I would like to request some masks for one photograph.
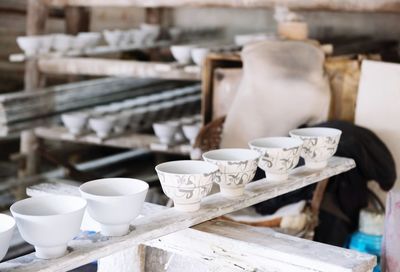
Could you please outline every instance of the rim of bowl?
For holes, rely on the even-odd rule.
[[[101,179],[98,179],[87,182],[81,185],[79,188],[80,193],[89,196],[99,197],[103,198],[114,199],[123,198],[129,196],[133,196],[145,192],[143,191],[148,191],[149,187],[148,183],[142,180],[130,178],[105,178]],[[137,191],[133,192],[135,193],[130,193],[118,195],[110,195],[98,194],[87,191],[90,188],[87,188],[95,185],[93,184],[99,183],[103,183],[114,182],[114,184],[117,180],[125,182],[136,182],[136,184],[140,185],[140,186]]]
[[[0,228],[0,233],[3,233],[8,231],[14,228],[16,224],[15,219],[11,216],[6,214],[0,213],[0,223],[1,221]]]
[[[241,148],[226,148],[222,149],[218,149],[205,152],[202,156],[205,161],[206,159],[212,161],[219,162],[223,161],[224,162],[230,162],[228,161],[235,162],[255,160],[256,160],[260,158],[260,154],[257,152],[253,150]],[[226,156],[234,155],[231,153],[236,152],[240,152],[247,158],[238,159],[240,158],[231,159],[224,157],[224,152],[226,152],[229,154]]]
[[[337,136],[342,134],[342,131],[338,129],[334,128],[324,127],[311,127],[309,128],[304,128],[292,130],[288,133],[292,136],[297,136],[310,138],[317,137],[332,137]]]
[[[38,218],[44,218],[57,216],[71,214],[86,208],[87,204],[87,201],[81,197],[76,196],[60,195],[53,195],[49,196],[44,196],[32,197],[21,200],[11,205],[10,210],[12,212],[13,216],[17,215],[18,217],[33,218],[33,217]],[[70,200],[77,201],[77,207],[71,207],[66,211],[58,213],[54,212],[53,214],[37,215],[26,212],[21,212],[20,209],[27,205],[33,205],[29,202],[34,202],[42,200],[50,200],[53,199],[66,203],[62,199],[66,200]]]
[[[220,169],[216,165],[211,163],[199,160],[180,160],[176,161],[171,161],[159,164],[155,168],[156,171],[168,174],[185,175],[207,174],[215,172],[216,172]],[[208,169],[203,170],[203,171],[199,169],[196,171],[190,171],[189,167],[193,166],[196,165],[202,165],[206,167]],[[181,167],[182,171],[176,171],[170,170],[170,168],[176,166],[176,165]],[[187,167],[182,167],[183,166],[181,165],[185,166]]]
[[[300,146],[303,144],[303,141],[299,139],[290,137],[265,137],[263,138],[258,138],[250,141],[248,144],[250,147],[261,148],[275,149],[292,148]],[[287,144],[280,146],[274,146],[274,144],[271,144],[271,146],[261,145],[263,144],[257,144],[257,142],[264,141],[283,141],[283,140],[287,141]]]

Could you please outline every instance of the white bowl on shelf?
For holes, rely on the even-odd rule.
[[[171,52],[173,56],[178,63],[183,65],[188,64],[191,62],[191,51],[193,47],[192,45],[174,45],[170,47]]]
[[[20,48],[20,49],[24,51],[25,55],[30,56],[32,56],[38,53],[39,53],[41,45],[41,37],[39,36],[21,36],[17,37],[17,43]]]
[[[219,179],[216,179],[216,182],[220,187],[221,194],[227,197],[235,197],[243,195],[245,190],[245,186],[254,178],[257,169],[258,161],[261,155],[257,151],[246,149],[230,148],[228,149],[223,149],[213,150],[206,152],[202,155],[204,160],[210,163],[217,165],[219,169]]]
[[[153,45],[159,36],[161,31],[161,29],[160,25],[156,24],[150,24],[144,23],[140,25],[140,28],[143,33],[144,31],[145,39],[145,44],[147,45]]]
[[[52,47],[53,47],[54,38],[53,35],[41,35],[40,37],[39,35],[40,42],[40,46],[39,53],[44,54],[48,53],[50,52]]]
[[[211,190],[213,183],[218,176],[218,167],[215,165],[207,162],[194,160],[186,160],[182,161],[173,161],[160,164],[155,167],[157,173],[164,193],[174,201],[174,205],[177,210],[188,212],[193,212],[199,210],[201,201]]]
[[[88,213],[93,219],[101,224],[101,233],[106,236],[122,236],[128,234],[130,224],[139,214],[141,210],[149,187],[147,183],[141,180],[126,178],[106,178],[87,182],[81,185],[79,189],[82,197],[86,199],[88,203]]]
[[[189,141],[192,146],[195,142],[197,136],[201,128],[201,124],[197,123],[193,124],[183,125],[182,128],[183,132],[185,136]]]
[[[163,144],[168,144],[166,145],[173,144],[175,141],[175,134],[178,132],[179,126],[180,128],[179,124],[171,123],[153,123],[153,129],[160,142]]]
[[[116,121],[115,117],[109,116],[103,116],[105,117],[100,117],[90,118],[89,121],[89,125],[90,127],[96,134],[100,139],[104,139],[110,136],[110,135],[114,128]]]
[[[335,153],[337,149],[340,139],[342,133],[339,129],[322,127],[314,127],[308,128],[297,129],[290,131],[290,135],[295,138],[302,140],[304,142],[302,151],[300,155],[304,158],[306,167],[313,169],[321,169],[327,166],[328,161]]]
[[[143,46],[145,45],[147,33],[144,31],[140,29],[133,29],[129,31],[131,40],[135,46],[139,46],[137,47]]]
[[[101,39],[101,34],[97,32],[80,32],[75,38],[73,45],[74,50],[75,49],[82,50],[82,49],[94,47],[98,45]]]
[[[109,46],[115,47],[118,46],[121,40],[122,36],[122,31],[118,30],[104,30],[103,32],[104,38]]]
[[[30,244],[34,245],[36,253],[36,257],[43,259],[48,259],[59,258],[67,253],[67,243],[79,234],[84,212],[87,204],[85,200],[79,197],[71,196],[63,196],[44,196],[24,199],[13,204],[10,209],[15,219],[20,233],[23,239]]]
[[[71,134],[76,136],[81,134],[86,128],[89,115],[85,113],[67,113],[61,115],[61,118],[64,125],[68,130]]]
[[[125,45],[125,47],[130,45],[131,43],[132,45],[132,36],[130,32],[131,31],[121,31],[121,37],[119,43],[119,45],[124,47]]]
[[[0,214],[0,261],[4,258],[8,250],[9,246],[13,233],[16,224],[14,218],[8,215],[4,214]]]
[[[72,48],[75,41],[75,37],[71,35],[63,34],[54,34],[53,37],[53,42],[52,47],[55,51],[59,52],[64,53],[71,49]]]
[[[209,53],[211,52],[210,48],[200,47],[196,48],[193,48],[191,51],[191,56],[194,63],[198,66],[203,66],[204,62],[204,61]]]
[[[303,142],[298,139],[287,137],[268,137],[266,138],[261,138],[250,141],[249,144],[250,148],[260,153],[261,157],[259,161],[259,167],[265,171],[267,181],[282,181],[287,179],[290,171],[297,166],[302,148]]]

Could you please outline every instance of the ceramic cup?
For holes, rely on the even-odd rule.
[[[261,155],[254,150],[234,148],[236,149],[221,149],[209,151],[203,154],[203,159],[218,166],[220,179],[216,179],[216,183],[219,184],[222,195],[229,197],[236,197],[244,194],[245,187],[254,177],[257,169],[258,161]]]
[[[191,51],[193,47],[192,45],[174,45],[170,47],[171,52],[173,56],[179,64],[189,64],[191,61]]]
[[[201,124],[197,123],[194,124],[184,125],[182,127],[183,132],[185,136],[190,142],[190,143],[192,146],[195,142],[198,134],[201,128]]]
[[[80,197],[68,196],[44,196],[24,199],[13,204],[10,209],[16,221],[20,233],[23,239],[30,244],[34,245],[37,257],[43,259],[51,259],[60,257],[66,254],[67,250],[67,242],[71,240],[79,234],[82,221],[86,205],[86,201]]]
[[[63,53],[71,49],[74,43],[75,39],[75,37],[71,35],[63,34],[55,34],[54,37],[53,44],[52,46],[54,50],[59,52],[63,52]]]
[[[21,37],[17,37],[17,43],[21,50],[22,49],[24,51],[25,55],[30,56],[37,54],[39,52],[41,45],[41,40],[40,36],[19,36]]]
[[[131,40],[135,46],[142,46],[144,45],[146,41],[146,37],[147,33],[146,32],[141,30],[142,29],[133,29],[129,31]]]
[[[321,169],[327,166],[328,161],[335,153],[337,149],[339,143],[340,137],[342,132],[338,129],[321,127],[314,127],[312,128],[308,128],[298,129],[290,131],[290,135],[294,138],[300,139],[304,142],[303,147],[301,154],[305,161],[306,167],[313,169]]]
[[[173,161],[160,164],[155,168],[161,183],[162,188],[165,194],[174,201],[174,205],[177,210],[188,212],[198,211],[200,208],[201,199],[205,197],[211,190],[213,183],[218,176],[218,167],[215,165],[207,162],[194,160],[185,160],[181,161]]]
[[[101,34],[96,32],[80,32],[75,38],[74,42],[73,43],[73,48],[79,50],[81,50],[86,48],[95,47],[100,42],[101,38]]]
[[[95,131],[96,135],[101,139],[104,139],[110,136],[116,122],[116,121],[115,117],[109,116],[103,116],[105,117],[101,117],[91,118],[89,120],[89,125],[92,130]]]
[[[147,183],[141,180],[126,178],[106,178],[87,182],[81,185],[79,189],[82,197],[86,199],[88,203],[88,213],[93,219],[101,224],[101,233],[106,236],[122,236],[128,234],[130,224],[139,214],[141,210],[149,187]]]
[[[140,30],[144,33],[145,37],[145,43],[146,45],[150,45],[154,44],[158,37],[159,37],[161,29],[160,25],[156,24],[148,24],[144,23],[140,25]]]
[[[89,118],[88,114],[84,113],[71,113],[67,114],[62,114],[61,118],[64,125],[72,135],[79,135],[85,130],[87,123],[88,118]]]
[[[298,163],[303,142],[299,139],[296,139],[288,137],[268,137],[266,138],[261,138],[250,141],[249,144],[250,148],[260,153],[261,157],[258,164],[261,169],[265,171],[267,181],[279,181],[286,180],[288,177],[289,171],[295,167]]]
[[[39,52],[43,54],[48,53],[51,49],[53,45],[53,41],[54,39],[53,35],[41,35],[43,36],[39,36],[40,42],[40,47]]]
[[[105,41],[106,39],[107,44],[113,47],[114,47],[118,46],[121,40],[122,36],[122,31],[118,30],[104,30],[103,33]]]
[[[202,48],[198,47],[200,48],[193,48],[191,51],[191,56],[194,63],[198,66],[202,66],[207,56],[210,52],[211,50],[208,48]]]
[[[11,238],[16,224],[14,218],[10,216],[4,214],[0,214],[0,261],[3,259],[6,254],[8,250]]]
[[[178,131],[180,127],[179,123],[176,123],[171,122],[167,123],[153,123],[153,129],[160,142],[163,144],[170,144],[174,143],[175,136]]]

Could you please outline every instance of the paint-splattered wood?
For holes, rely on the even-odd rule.
[[[200,80],[200,73],[188,72],[176,63],[148,62],[144,62],[128,60],[118,60],[94,58],[60,58],[56,59],[40,59],[38,62],[38,66],[41,72],[51,74],[89,75],[94,76],[114,76],[125,77],[148,78],[173,79],[178,80]]]
[[[203,200],[201,210],[191,213],[186,213],[178,211],[173,208],[154,213],[134,221],[134,229],[127,236],[111,238],[98,235],[100,234],[83,236],[69,243],[71,250],[69,254],[61,258],[50,260],[40,260],[35,258],[32,254],[0,264],[0,271],[6,272],[13,271],[46,271],[50,272],[61,271],[66,271],[120,251],[127,249],[144,242],[187,228],[223,215],[255,204],[295,190],[347,171],[355,167],[354,160],[346,158],[334,157],[330,159],[327,167],[320,171],[312,171],[304,167],[300,167],[293,170],[286,181],[275,183],[267,182],[263,179],[249,184],[244,195],[236,199],[227,199],[223,197],[218,193],[207,197]]]
[[[144,244],[183,256],[199,259],[205,264],[223,268],[229,271],[304,272],[316,271],[333,272],[343,271],[350,272],[364,272],[371,271],[376,264],[376,256],[360,253],[355,251],[311,241],[279,233],[267,228],[258,228],[226,221],[212,220],[190,228],[158,238]]]
[[[63,6],[67,5],[84,6],[118,6],[122,7],[127,6],[154,7],[182,7],[186,6],[205,7],[222,7],[265,8],[272,8],[276,5],[285,5],[292,9],[314,10],[356,11],[373,12],[381,11],[382,12],[400,12],[400,2],[397,0],[382,0],[378,1],[374,0],[349,0],[345,1],[341,0],[233,0],[150,0],[66,0],[44,0],[50,5]]]

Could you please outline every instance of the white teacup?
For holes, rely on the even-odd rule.
[[[204,48],[198,47],[200,48],[193,48],[191,51],[191,56],[194,63],[198,66],[203,66],[205,60],[207,56],[210,52],[211,51],[210,48]]]
[[[177,61],[180,64],[189,64],[191,61],[191,51],[193,47],[192,45],[174,45],[170,47],[171,52],[173,56]]]
[[[14,218],[10,216],[4,214],[0,214],[0,261],[3,259],[6,254],[8,250],[9,246],[12,236],[16,224]]]
[[[101,224],[101,234],[108,236],[122,236],[128,234],[130,224],[139,214],[141,210],[149,187],[147,183],[141,180],[126,178],[106,178],[87,182],[79,187],[82,197],[86,199],[88,203],[88,213],[93,219]]]
[[[103,116],[105,117],[100,117],[90,118],[89,121],[89,125],[92,130],[95,131],[96,135],[101,139],[104,139],[110,136],[111,132],[112,132],[116,122],[116,118],[111,116]]]
[[[64,125],[72,135],[79,135],[85,130],[87,123],[89,115],[85,113],[67,113],[61,115],[61,118]]]
[[[300,139],[304,142],[302,151],[300,155],[304,158],[306,167],[313,169],[321,169],[327,166],[328,161],[335,153],[337,149],[342,131],[334,128],[316,127],[311,128],[306,128],[298,129],[290,131],[290,135],[294,138]]]
[[[207,162],[194,160],[186,160],[182,161],[173,161],[160,164],[155,168],[161,183],[162,188],[165,194],[174,201],[175,208],[182,211],[189,212],[197,211],[200,207],[201,199],[205,197],[211,190],[213,183],[218,176],[218,167],[215,165]]]
[[[19,36],[21,37],[17,37],[17,43],[20,48],[24,51],[25,55],[30,56],[32,56],[38,53],[39,53],[41,45],[41,37],[39,36]]]
[[[300,139],[296,139],[288,137],[268,137],[266,138],[261,138],[250,141],[249,144],[250,148],[260,153],[261,157],[259,161],[259,167],[265,171],[267,181],[279,181],[286,180],[288,177],[289,171],[293,169],[298,163],[303,143]]]
[[[82,221],[86,205],[86,201],[80,197],[70,196],[57,196],[44,196],[24,199],[13,204],[10,209],[15,219],[22,238],[30,244],[34,245],[37,257],[43,259],[51,259],[61,257],[67,253],[67,243],[79,234]]]
[[[253,150],[235,148],[233,149],[221,149],[209,151],[203,154],[203,159],[218,166],[219,168],[220,179],[216,179],[216,183],[219,184],[221,193],[225,196],[230,197],[236,197],[244,194],[245,187],[254,177],[257,169],[258,161],[261,155],[257,152]]]

